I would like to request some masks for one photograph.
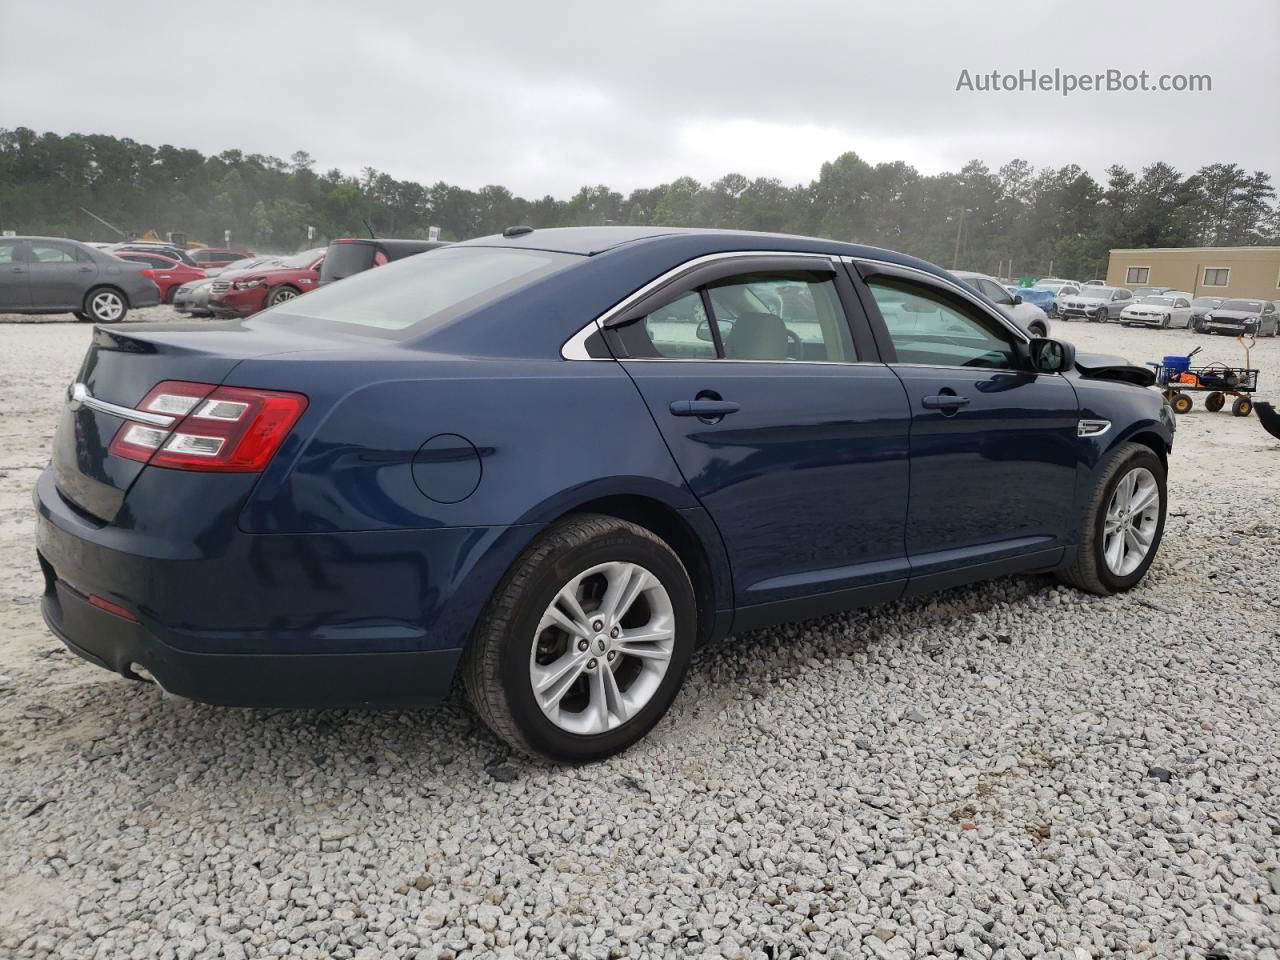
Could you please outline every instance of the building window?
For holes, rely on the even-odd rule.
[[[1229,282],[1230,268],[1205,268],[1204,275],[1203,285],[1207,287],[1223,287],[1227,286]]]
[[[1130,285],[1144,285],[1148,283],[1150,267],[1142,266],[1131,266],[1127,268],[1126,283]]]

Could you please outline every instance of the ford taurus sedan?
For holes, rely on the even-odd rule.
[[[532,754],[575,763],[614,754],[646,734],[674,702],[696,645],[764,625],[801,620],[1007,574],[1044,571],[1098,595],[1127,590],[1142,580],[1161,542],[1173,418],[1146,370],[1077,355],[1068,343],[1028,337],[989,302],[936,266],[885,250],[792,236],[650,228],[512,229],[359,274],[246,319],[219,323],[98,327],[57,424],[52,463],[37,480],[38,550],[46,622],[74,653],[129,678],[149,678],[176,695],[224,705],[378,706],[431,703],[460,681],[477,713],[499,737]]]
[[[130,308],[153,306],[160,302],[159,288],[151,277],[149,264],[124,262],[106,251],[74,240],[39,237],[0,237],[0,313],[41,314],[68,313],[83,321],[118,322],[124,320]]]

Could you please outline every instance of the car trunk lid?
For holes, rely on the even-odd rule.
[[[219,385],[243,359],[334,344],[316,340],[303,333],[266,327],[250,329],[236,322],[225,324],[180,324],[95,327],[91,344],[61,412],[54,439],[52,463],[58,492],[75,508],[104,524],[116,520],[129,490],[146,464],[108,453],[117,432],[151,389],[164,380],[178,380]]]

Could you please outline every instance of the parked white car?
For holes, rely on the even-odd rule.
[[[1135,325],[1154,326],[1164,329],[1171,328],[1190,328],[1192,319],[1191,298],[1172,292],[1168,294],[1145,296],[1123,308],[1120,313],[1120,323],[1125,326]]]
[[[1059,301],[1062,319],[1085,318],[1092,322],[1107,322],[1114,318],[1118,318],[1122,310],[1132,302],[1132,292],[1126,288],[1116,288],[1087,283],[1078,294]]]
[[[1001,312],[1032,337],[1048,337],[1049,321],[1045,311],[1031,303],[1023,302],[1020,296],[1013,295],[995,278],[989,275],[965,271],[952,271],[953,275],[994,302]]]

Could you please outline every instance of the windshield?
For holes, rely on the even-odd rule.
[[[1174,302],[1173,298],[1161,296],[1149,296],[1141,298],[1139,302],[1150,305],[1167,306],[1173,306]]]
[[[535,250],[477,247],[452,247],[435,250],[428,255],[403,258],[376,270],[365,271],[264,312],[262,318],[299,321],[324,321],[390,333],[425,332],[492,302],[533,281],[581,260],[578,256]]]
[[[1225,301],[1221,305],[1221,309],[1225,311],[1256,312],[1260,312],[1262,308],[1262,303],[1258,301],[1234,299]]]
[[[1085,298],[1093,298],[1110,299],[1116,289],[1096,285],[1092,285],[1084,288],[1080,291],[1079,296]]]
[[[1214,307],[1223,302],[1222,298],[1210,297],[1200,297],[1192,300],[1192,305],[1198,307]]]

